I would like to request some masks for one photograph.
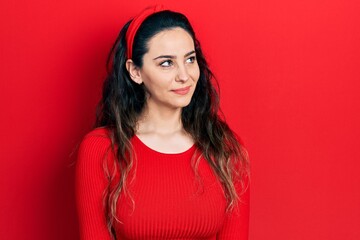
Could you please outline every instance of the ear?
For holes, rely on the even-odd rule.
[[[130,76],[133,81],[140,85],[143,82],[141,76],[140,70],[134,63],[131,59],[128,59],[126,62],[126,68],[129,73]]]

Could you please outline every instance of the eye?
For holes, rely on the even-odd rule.
[[[196,58],[195,56],[191,56],[193,57],[189,57],[186,62],[191,63],[195,62]]]
[[[173,64],[171,60],[167,60],[162,62],[161,61],[160,66],[165,67],[169,67]]]

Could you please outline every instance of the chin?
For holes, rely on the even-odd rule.
[[[184,99],[175,101],[170,104],[175,108],[181,108],[185,107],[189,105],[191,101],[191,97],[190,99]]]

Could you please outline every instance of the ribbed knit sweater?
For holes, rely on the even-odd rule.
[[[117,217],[122,223],[115,223],[116,239],[209,239],[248,240],[249,212],[249,189],[240,197],[241,201],[231,213],[225,213],[226,201],[223,188],[205,159],[201,156],[198,168],[199,178],[196,178],[191,165],[191,158],[196,149],[195,145],[183,152],[172,154],[159,152],[149,147],[135,135],[131,140],[136,157],[136,162],[128,178],[127,187],[135,203],[134,210],[129,196],[121,193],[117,205]],[[110,240],[110,235],[107,229],[103,203],[103,193],[108,181],[103,170],[103,159],[111,143],[106,128],[98,128],[93,130],[85,136],[80,144],[76,166],[76,200],[81,240]],[[114,154],[108,154],[109,163],[114,158]],[[135,174],[134,181],[128,180]],[[235,185],[237,190],[240,191],[240,185]]]

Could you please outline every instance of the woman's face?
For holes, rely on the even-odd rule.
[[[172,108],[181,108],[187,106],[190,102],[200,75],[199,67],[196,58],[194,43],[192,37],[186,31],[178,27],[170,30],[165,30],[157,34],[150,39],[148,43],[148,47],[149,51],[143,56],[143,65],[140,71],[142,81],[145,86],[148,95],[147,102],[148,106],[154,104],[158,106],[162,106]]]

